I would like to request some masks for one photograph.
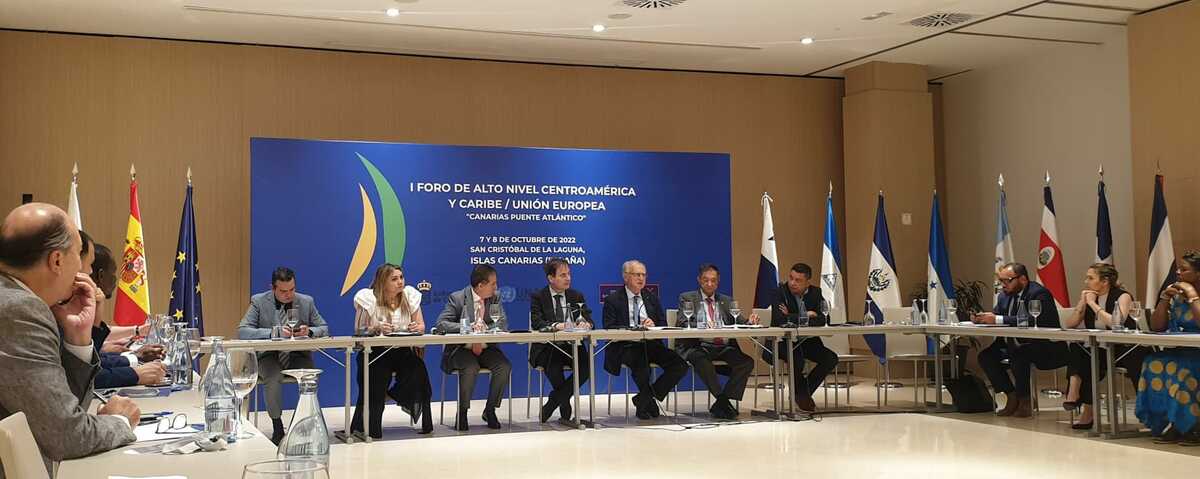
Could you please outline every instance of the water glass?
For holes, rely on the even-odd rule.
[[[1038,327],[1037,318],[1041,315],[1042,309],[1042,305],[1040,301],[1035,299],[1028,302],[1028,311],[1029,315],[1033,317],[1033,326],[1035,329]]]
[[[695,307],[693,302],[689,300],[683,300],[680,304],[680,313],[682,313],[685,319],[683,326],[686,327],[691,327],[691,319],[695,313]]]
[[[1134,328],[1133,333],[1136,334],[1142,333],[1143,325],[1142,321],[1145,316],[1145,310],[1139,301],[1133,301],[1130,310],[1130,317],[1134,323]]]
[[[742,310],[737,300],[730,301],[730,313],[732,316],[733,324],[738,324],[738,320],[740,319]],[[723,327],[725,322],[719,321],[716,327]]]
[[[490,305],[489,304],[488,315],[492,322],[488,329],[489,332],[495,332],[499,330],[500,326],[499,322],[501,318],[501,305],[494,303]]]
[[[283,459],[264,461],[248,464],[244,468],[242,479],[330,479],[327,466],[318,462],[310,460]]]

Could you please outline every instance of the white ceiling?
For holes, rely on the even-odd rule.
[[[0,0],[0,28],[107,34],[441,56],[571,64],[840,77],[844,69],[871,60],[925,63],[931,80],[1013,57],[1035,54],[1042,46],[1089,48],[1124,34],[1124,22],[1133,13],[1167,4],[1173,0],[1090,0],[1066,1],[1000,0],[688,0],[677,6],[661,9],[632,8],[614,0]],[[906,22],[931,13],[969,13],[974,19],[954,27],[931,28],[910,26]],[[862,18],[885,10],[893,14],[869,21]],[[603,33],[592,32],[593,23],[609,27]],[[384,13],[390,7],[402,11],[393,18]],[[611,14],[632,14],[628,19],[610,19]],[[804,36],[816,39],[810,46],[799,43]]]

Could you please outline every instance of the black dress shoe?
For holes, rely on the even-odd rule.
[[[661,416],[660,410],[656,401],[651,397],[650,397],[646,410],[652,418],[657,418]]]
[[[648,420],[654,418],[647,410],[643,409],[637,409],[635,416],[640,420]]]
[[[1075,430],[1089,430],[1093,428],[1094,422],[1090,422],[1086,423],[1081,423],[1071,424],[1071,428]]]
[[[568,402],[563,402],[559,407],[560,419],[564,421],[569,421],[573,418],[573,414],[572,408]]]
[[[467,416],[467,412],[464,410],[460,410],[457,416],[457,420],[453,428],[458,431],[466,431],[469,429]]]
[[[797,407],[803,411],[808,412],[812,412],[816,411],[816,406],[815,401],[810,397],[808,396],[796,397]]]
[[[486,422],[488,428],[493,429],[501,429],[502,426],[495,413],[494,409],[488,408],[484,410],[482,417]]]
[[[542,424],[548,422],[558,405],[553,402],[555,401],[551,401],[542,406],[540,413],[539,419]]]

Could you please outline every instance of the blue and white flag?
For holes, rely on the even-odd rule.
[[[878,197],[877,211],[873,244],[870,255],[864,318],[869,314],[875,324],[882,324],[884,319],[883,310],[887,308],[901,308],[901,297],[893,252],[885,212],[883,194],[881,190]],[[886,362],[886,337],[882,334],[863,335],[873,353],[878,357],[881,363]]]
[[[1156,174],[1155,179],[1154,201],[1152,212],[1150,244],[1150,253],[1148,263],[1146,293],[1144,307],[1152,309],[1156,307],[1161,293],[1167,286],[1177,281],[1176,276],[1175,259],[1165,200],[1164,185],[1164,177]]]
[[[841,267],[842,261],[832,200],[832,184],[826,203],[827,210],[821,268],[821,290],[823,298],[830,306],[829,320],[830,324],[842,324],[846,322],[846,308]]]
[[[1114,264],[1113,243],[1108,203],[1106,197],[1105,184],[1103,180],[1103,170],[1101,167],[1100,172],[1101,178],[1098,184],[1098,198],[1096,236],[1096,254],[1094,259],[1096,263],[1101,263]]]
[[[1004,178],[1001,174],[998,181],[999,187],[999,202],[997,220],[997,229],[993,273],[998,273],[1003,266],[1014,261],[1013,242],[1007,214],[1007,206],[1006,193],[1004,189]],[[1001,286],[997,278],[994,281],[994,289],[993,304],[996,302]]]
[[[928,300],[926,308],[931,321],[935,321],[943,310],[945,301],[956,298],[951,271],[949,254],[944,235],[944,229],[940,216],[940,207],[937,193],[935,190],[933,198],[929,244],[927,276]],[[948,318],[949,321],[956,322],[957,318]]]
[[[770,206],[771,199],[765,192],[761,200],[763,211],[763,229],[760,260],[758,271],[754,302],[754,308],[769,308],[777,301],[775,297],[779,284],[779,271],[772,216]]]

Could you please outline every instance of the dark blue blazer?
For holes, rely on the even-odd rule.
[[[1030,281],[1027,287],[1017,294],[1010,297],[1007,293],[1001,293],[993,310],[994,314],[1004,316],[1003,322],[1010,326],[1015,326],[1019,323],[1015,313],[1021,301],[1025,303],[1027,309],[1029,300],[1037,300],[1041,302],[1042,311],[1037,320],[1038,327],[1053,328],[1060,328],[1058,305],[1050,291],[1037,282]],[[1019,303],[1013,306],[1014,301]],[[1010,314],[1010,307],[1013,314]]]
[[[606,296],[603,303],[603,313],[604,329],[624,329],[629,327],[629,299],[624,286]],[[657,296],[644,289],[641,296],[646,315],[658,326],[666,326],[665,313]],[[637,345],[637,342],[627,341],[618,341],[609,346],[606,354],[604,367],[606,371],[613,375],[618,375],[620,371],[620,359],[625,348],[631,346]]]

